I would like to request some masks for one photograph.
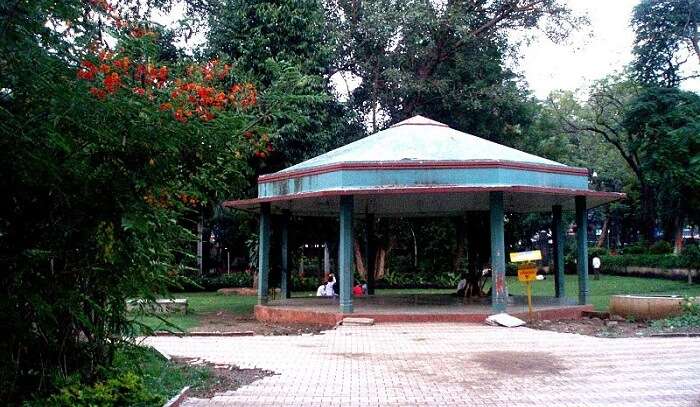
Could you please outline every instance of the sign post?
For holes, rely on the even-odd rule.
[[[510,253],[510,260],[513,262],[521,262],[523,263],[518,265],[518,280],[526,285],[527,298],[528,302],[528,318],[532,320],[532,306],[531,283],[537,279],[537,269],[534,261],[542,258],[540,250],[534,250],[536,251]]]

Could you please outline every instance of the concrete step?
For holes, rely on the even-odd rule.
[[[347,317],[342,319],[342,325],[349,326],[370,326],[374,324],[374,319],[370,318],[363,318]]]

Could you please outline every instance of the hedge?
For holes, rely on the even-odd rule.
[[[606,255],[600,257],[603,268],[610,267],[647,267],[665,269],[688,268],[695,269],[700,267],[698,260],[688,256],[680,256],[669,254],[655,255],[657,254],[628,254],[626,255]]]

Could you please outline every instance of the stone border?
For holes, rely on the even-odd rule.
[[[179,393],[169,400],[162,406],[165,407],[177,407],[181,405],[183,401],[187,398],[189,390],[190,390],[190,386],[185,386]]]
[[[251,336],[255,335],[255,331],[230,331],[220,332],[216,331],[210,332],[202,331],[188,332],[184,332],[180,333],[167,331],[156,331],[152,333],[152,336],[176,336],[183,337],[187,336],[200,337],[226,337],[247,336]]]
[[[336,326],[342,321],[344,317],[369,318],[373,319],[375,323],[434,323],[447,322],[470,323],[483,323],[490,313],[475,313],[471,314],[461,313],[426,314],[404,313],[363,313],[343,314],[339,312],[328,312],[280,306],[255,305],[255,316],[258,321],[272,323],[292,323]],[[584,305],[582,306],[569,306],[537,310],[533,311],[533,320],[581,319],[584,312],[593,312],[593,305]],[[510,314],[521,319],[528,319],[528,312],[519,312]]]

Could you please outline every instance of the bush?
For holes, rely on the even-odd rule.
[[[215,291],[222,288],[241,287],[252,287],[253,283],[253,277],[249,274],[242,272],[235,272],[235,273],[207,276],[200,276],[192,278],[187,282],[183,284],[181,291],[189,292],[194,291]],[[181,290],[172,290],[176,292]]]
[[[292,290],[297,291],[315,291],[321,283],[320,279],[317,277],[302,277],[297,274],[292,274],[291,279]]]
[[[640,241],[626,246],[622,249],[623,254],[644,254],[648,252],[648,246],[646,242],[644,241]]]
[[[601,247],[589,247],[588,250],[588,256],[589,258],[605,256],[609,255],[609,251],[607,248]]]
[[[147,406],[163,404],[166,400],[161,396],[152,394],[147,390],[141,378],[132,372],[127,372],[116,377],[109,379],[104,382],[99,382],[91,386],[87,386],[79,380],[78,376],[71,376],[65,385],[60,388],[59,393],[52,396],[48,399],[40,402],[40,405],[73,407],[111,406]]]
[[[653,245],[652,244],[649,248],[649,253],[652,254],[667,254],[672,253],[673,249],[672,245],[668,242],[663,240],[655,242]]]
[[[665,269],[683,268],[696,269],[700,268],[700,249],[695,245],[688,245],[680,255],[666,254],[646,254],[632,255],[628,254],[613,256],[601,256],[603,267],[624,267],[628,266],[645,267],[651,267]]]

